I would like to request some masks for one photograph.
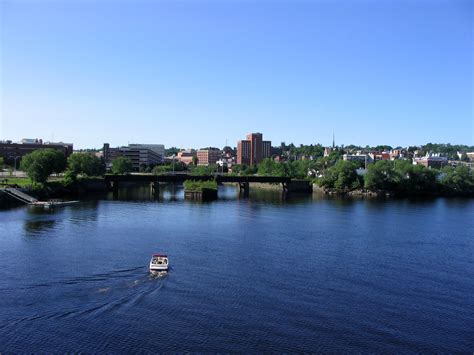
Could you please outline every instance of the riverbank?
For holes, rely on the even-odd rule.
[[[79,199],[93,196],[96,197],[102,197],[106,195],[105,184],[103,178],[81,178],[69,184],[65,184],[62,180],[56,180],[50,181],[44,185],[18,184],[18,189],[23,192],[39,200],[45,201],[51,199],[64,199],[68,200],[73,199]],[[22,205],[22,203],[8,196],[7,194],[0,192],[0,208],[8,208]]]
[[[34,186],[22,184],[20,190],[40,200],[46,201],[50,199],[78,200],[91,198],[96,199],[105,198],[107,194],[104,179],[97,176],[97,178],[79,178],[75,181],[69,184],[64,183],[64,181],[57,179],[50,181],[43,186],[38,185]],[[360,189],[349,191],[343,191],[332,189],[322,188],[313,183],[310,190],[305,186],[299,190],[294,188],[298,186],[293,183],[289,185],[288,192],[297,194],[301,193],[305,193],[311,194],[311,188],[313,194],[325,196],[344,196],[356,198],[396,198],[425,197],[429,198],[446,197],[457,197],[474,198],[473,194],[445,192],[440,191],[425,193],[403,193],[391,191],[375,191]],[[282,192],[284,191],[282,184],[250,183],[249,190],[275,191]],[[0,193],[0,208],[4,209],[20,205],[22,204],[3,193]],[[136,182],[129,184],[124,183],[121,187],[125,188],[137,186]],[[235,186],[239,189],[239,185],[234,183],[225,183],[226,186]]]
[[[313,186],[313,192],[324,195],[341,196],[345,196],[365,198],[391,198],[395,197],[400,198],[421,197],[434,198],[438,197],[451,198],[460,198],[458,197],[472,198],[474,197],[474,193],[457,192],[449,191],[434,191],[404,192],[399,191],[377,190],[376,191],[364,189],[359,189],[348,191],[343,191],[336,189],[332,189],[322,188],[315,184]]]

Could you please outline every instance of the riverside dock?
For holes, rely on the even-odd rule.
[[[51,199],[47,201],[40,201],[33,197],[23,192],[17,188],[11,187],[0,188],[0,191],[4,193],[10,197],[18,201],[28,205],[35,206],[40,206],[47,209],[66,206],[78,203],[80,201],[64,201],[57,199]]]

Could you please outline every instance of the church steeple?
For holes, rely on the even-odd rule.
[[[333,136],[332,147],[334,150],[335,146],[335,136],[333,131]]]

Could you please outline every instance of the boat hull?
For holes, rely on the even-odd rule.
[[[169,261],[167,255],[163,254],[154,254],[151,259],[149,265],[150,272],[151,271],[167,271],[169,266]]]
[[[149,271],[167,271],[168,269],[168,265],[150,265],[149,269],[151,270]]]

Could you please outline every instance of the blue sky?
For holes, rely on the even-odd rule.
[[[473,6],[471,1],[438,0],[268,1],[138,1],[86,0],[80,1],[0,0],[1,78],[0,138],[18,140],[24,137],[71,142],[78,148],[100,147],[104,141],[114,146],[130,143],[163,143],[167,146],[196,147],[233,145],[247,133],[259,131],[276,145],[282,142],[331,144],[333,131],[339,144],[369,144],[412,145],[433,142],[474,144],[473,91]]]

